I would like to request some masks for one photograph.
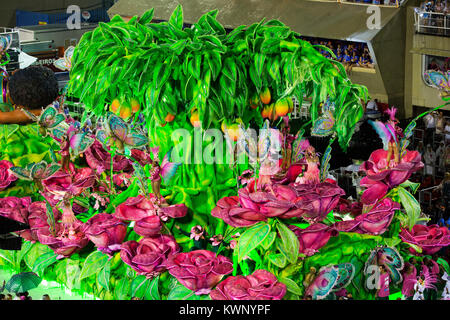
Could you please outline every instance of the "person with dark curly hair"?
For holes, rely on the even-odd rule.
[[[50,104],[58,98],[58,86],[57,79],[53,71],[47,67],[39,66],[30,66],[24,69],[19,69],[15,71],[7,78],[3,78],[2,85],[2,97],[3,107],[0,113],[0,123],[17,123],[17,124],[30,122],[30,119],[19,109],[24,108],[37,115],[41,113],[43,108]]]

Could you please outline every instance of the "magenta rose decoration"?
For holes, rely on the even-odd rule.
[[[84,154],[87,163],[92,170],[96,171],[97,174],[100,174],[106,170],[110,170],[111,166],[111,154],[106,150],[100,142],[96,140],[86,151]],[[133,169],[132,165],[129,160],[125,157],[120,155],[115,155],[113,158],[113,171],[117,172],[120,171],[132,171]]]
[[[340,221],[335,223],[334,225],[337,230],[343,232],[352,232],[364,234],[377,235],[383,234],[388,228],[391,223],[396,210],[400,210],[400,204],[389,198],[386,198],[374,205],[370,211],[364,214],[357,216],[354,220]]]
[[[14,164],[6,160],[1,160],[0,163],[0,191],[1,191],[7,188],[11,183],[12,182],[17,180],[17,177],[10,172],[9,169],[10,168],[14,166]]]
[[[29,207],[31,203],[31,198],[29,197],[20,198],[16,197],[6,197],[4,198],[0,198],[0,215],[19,222],[27,223],[27,218],[29,214]]]
[[[157,236],[144,238],[138,242],[133,240],[123,243],[120,252],[121,259],[139,274],[149,277],[154,277],[166,269],[165,263],[173,254],[178,253],[180,249],[174,238],[168,235],[159,235]]]
[[[148,237],[155,236],[159,234],[162,228],[162,226],[161,219],[157,216],[148,216],[136,222],[133,229],[136,233],[144,237]]]
[[[386,161],[388,151],[382,149],[378,149],[371,154],[368,160],[361,164],[360,169],[366,172],[367,178],[374,181],[379,181],[384,183],[390,188],[397,186],[408,180],[411,174],[423,168],[424,165],[421,161],[421,154],[417,151],[406,150],[406,154],[401,158],[399,163],[396,165],[392,159],[389,166]]]
[[[43,244],[48,245],[58,256],[58,258],[69,257],[73,254],[80,251],[82,249],[89,243],[89,239],[83,231],[83,223],[77,220],[73,225],[73,230],[68,233],[60,223],[55,224],[55,229],[56,235],[51,234],[49,228],[40,228],[36,230],[39,242]]]
[[[218,284],[226,274],[230,274],[233,270],[233,264],[229,259],[223,256],[219,255],[218,256],[213,252],[205,250],[197,250],[189,252],[182,253],[169,257],[167,264],[167,268],[170,274],[176,278],[187,288],[193,291],[198,295],[210,293],[212,288]]]
[[[165,207],[161,207],[159,212],[158,213],[159,216],[164,220],[169,217],[172,218],[181,218],[185,216],[186,216],[188,208],[183,204],[174,204],[176,205],[172,205]]]
[[[99,250],[109,255],[116,251],[119,251],[127,232],[127,225],[119,219],[110,214],[103,213],[99,213],[90,218],[83,226],[83,231],[89,239],[89,240],[93,242]]]
[[[307,256],[311,256],[318,252],[318,250],[327,244],[329,240],[332,236],[337,236],[339,232],[333,227],[328,226],[320,223],[316,223],[311,225],[304,229],[298,227],[290,224],[289,228],[297,237],[299,241],[299,252]]]
[[[117,207],[114,213],[114,216],[122,220],[127,221],[138,221],[146,217],[156,215],[156,208],[152,201],[141,195],[136,196],[138,197],[130,197],[123,203],[118,206]]]
[[[42,183],[45,189],[45,198],[49,201],[51,205],[55,205],[63,198],[66,193],[69,193],[75,196],[79,195],[85,189],[94,186],[95,182],[95,176],[93,172],[90,168],[86,167],[84,168],[76,169],[74,168],[70,173],[63,170],[62,169],[57,172],[50,178],[42,181]]]
[[[368,205],[373,205],[385,196],[389,190],[389,186],[384,183],[379,181],[370,180],[367,176],[362,178],[360,182],[360,186],[367,188],[361,196],[361,203]]]
[[[286,285],[278,281],[276,277],[271,273],[265,270],[255,270],[252,275],[244,276],[240,275],[236,276],[230,276],[218,284],[215,289],[210,292],[210,296],[212,300],[281,300],[286,293]]]
[[[217,202],[217,206],[211,211],[212,216],[222,219],[224,222],[233,227],[247,227],[255,224],[260,221],[264,221],[267,219],[266,216],[259,212],[258,210],[245,208],[241,207],[238,196],[231,196],[229,197],[225,197],[221,199]]]
[[[296,200],[297,208],[305,210],[301,217],[303,218],[311,223],[322,221],[337,205],[341,196],[345,195],[345,191],[335,184],[327,182],[312,184],[295,184],[295,188],[299,196]]]
[[[43,200],[39,202],[32,202],[28,209],[29,213],[28,214],[27,221],[30,228],[19,232],[20,236],[26,240],[34,242],[38,241],[37,231],[42,228],[49,228],[49,225],[47,221],[48,218],[46,212],[47,211],[46,204]],[[60,211],[55,208],[54,207],[53,212],[56,221],[60,220],[61,215]]]
[[[403,228],[398,236],[405,242],[410,243],[422,248],[423,254],[431,255],[437,252],[442,248],[450,245],[450,232],[448,228],[444,227],[440,227],[437,225],[432,225],[428,226],[422,225],[414,225],[411,231]],[[411,253],[416,253],[416,249],[410,248]]]
[[[305,211],[306,207],[302,208],[298,208],[295,203],[298,195],[296,191],[292,186],[275,184],[273,188],[275,195],[271,192],[265,191],[258,191],[254,190],[254,184],[250,184],[243,188],[239,189],[238,196],[225,197],[219,200],[216,207],[212,211],[212,215],[223,220],[228,224],[234,227],[244,227],[253,225],[260,221],[264,221],[271,217],[285,218],[284,219],[301,216]]]

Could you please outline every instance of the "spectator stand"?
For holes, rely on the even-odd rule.
[[[338,0],[338,2],[345,3],[361,5],[376,5],[380,6],[385,7],[397,8],[407,1],[403,0]]]
[[[419,8],[414,8],[415,29],[417,33],[429,34],[441,36],[450,36],[450,22],[449,9],[445,3],[440,1],[424,1]]]

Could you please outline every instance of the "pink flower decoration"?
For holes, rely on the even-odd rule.
[[[354,220],[340,221],[335,223],[335,228],[342,232],[352,232],[364,234],[377,235],[383,234],[388,228],[392,220],[396,210],[400,210],[400,204],[388,198],[386,198],[379,202],[367,213],[357,216]]]
[[[450,232],[448,228],[444,227],[440,227],[437,225],[432,225],[428,226],[422,225],[414,225],[411,231],[403,228],[399,236],[404,242],[410,243],[422,248],[424,254],[431,255],[437,252],[442,248],[450,245]],[[410,248],[411,253],[416,253],[415,249]]]
[[[100,174],[106,170],[110,170],[111,166],[111,155],[108,151],[104,149],[102,144],[96,140],[84,153],[86,161],[90,168],[98,174]],[[120,155],[115,155],[113,158],[113,172],[126,171],[132,171],[133,169],[131,162],[125,157]]]
[[[138,221],[146,217],[151,216],[156,216],[156,208],[153,202],[141,195],[136,196],[138,197],[130,197],[123,203],[118,206],[117,207],[113,215],[120,219],[126,221]]]
[[[19,222],[27,223],[27,219],[29,214],[29,207],[31,203],[31,198],[29,197],[20,198],[14,197],[6,197],[4,198],[0,198],[0,215]]]
[[[157,216],[150,216],[143,218],[135,223],[133,230],[138,234],[144,237],[148,237],[155,236],[159,234],[162,228],[161,219]]]
[[[115,251],[120,250],[120,246],[126,236],[127,230],[127,225],[117,218],[112,215],[104,213],[93,215],[83,226],[83,231],[89,239],[89,240],[93,242],[99,250],[107,254],[111,254]]]
[[[255,270],[250,276],[231,276],[219,283],[215,289],[210,292],[210,296],[212,300],[281,300],[286,293],[286,287],[284,283],[279,282],[273,274],[265,270]]]
[[[17,180],[17,177],[10,172],[9,169],[10,168],[14,166],[14,164],[6,160],[1,160],[0,163],[0,191],[1,191],[7,188],[11,183],[12,182]]]
[[[48,228],[40,228],[36,230],[39,242],[43,244],[47,245],[57,254],[61,257],[69,257],[73,254],[80,251],[83,248],[90,242],[86,235],[83,231],[83,223],[79,221],[76,221],[73,226],[73,234],[69,235],[62,235],[63,228],[61,224],[59,223],[56,224],[56,236],[52,235]]]
[[[221,255],[217,256],[213,252],[205,250],[197,250],[185,253],[179,253],[176,255],[169,257],[167,264],[167,268],[170,274],[176,278],[187,288],[193,291],[198,295],[210,293],[211,289],[220,282],[224,275],[230,274],[233,270],[233,264],[229,259]]]
[[[424,165],[421,161],[421,156],[419,152],[407,150],[405,155],[400,159],[400,163],[395,165],[392,160],[387,169],[386,168],[387,151],[382,149],[375,150],[370,156],[369,160],[365,161],[360,167],[360,169],[365,171],[368,179],[382,182],[390,188],[397,186],[409,179],[412,173],[422,169]]]
[[[292,225],[289,226],[289,229],[293,231],[299,240],[300,245],[299,252],[307,256],[311,256],[318,252],[319,249],[328,243],[329,239],[333,236],[338,236],[338,231],[334,228],[320,223],[316,223],[311,225],[305,229],[302,229],[296,226]]]
[[[168,235],[157,235],[159,236],[144,238],[138,242],[134,241],[128,241],[122,244],[120,253],[121,259],[139,274],[146,275],[147,277],[151,277],[155,276],[166,269],[165,264],[168,258],[179,251],[180,249],[174,238]]]
[[[341,196],[345,195],[345,191],[335,184],[326,182],[313,184],[295,184],[295,189],[298,195],[299,195],[295,203],[297,208],[304,210],[302,217],[311,223],[322,221],[327,215],[330,212],[335,208],[338,203]]]

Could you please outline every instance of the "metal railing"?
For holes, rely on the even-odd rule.
[[[390,7],[398,7],[402,5],[404,1],[405,0],[338,0],[338,2],[345,3],[359,4],[366,5],[376,5]]]
[[[414,16],[415,20],[415,29],[417,33],[429,34],[443,36],[450,36],[450,16],[449,14],[434,12],[424,11],[418,8],[414,8],[415,12]]]

